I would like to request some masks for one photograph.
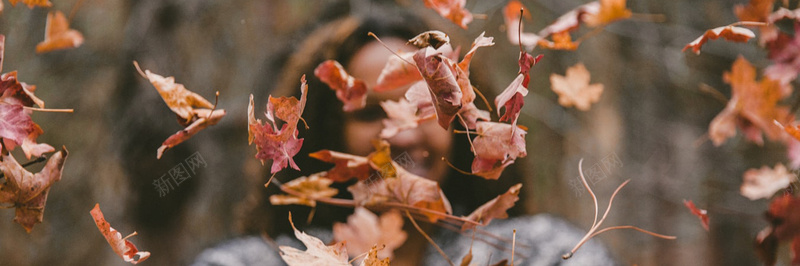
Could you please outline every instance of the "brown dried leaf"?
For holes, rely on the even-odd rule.
[[[590,80],[590,74],[583,64],[580,63],[567,69],[566,76],[561,76],[557,74],[551,74],[550,79],[553,91],[559,95],[559,104],[565,107],[569,107],[573,106],[582,111],[586,111],[590,109],[591,104],[598,101],[603,91],[603,84],[589,84]]]
[[[334,188],[329,188],[333,181],[333,180],[323,177],[325,172],[313,174],[308,177],[302,176],[304,177],[297,178],[283,185],[282,186],[301,194],[301,196],[289,195],[274,195],[270,196],[270,203],[274,205],[288,205],[292,204],[303,205],[314,207],[316,206],[316,199],[329,198],[335,196],[338,192],[338,190]]]
[[[111,227],[109,223],[105,219],[103,214],[98,203],[90,212],[90,213],[102,235],[104,236],[114,252],[126,262],[129,262],[133,264],[137,264],[146,260],[150,255],[150,253],[145,251],[139,251],[134,244],[127,240],[128,238],[137,234],[136,232],[124,238],[122,236],[118,231]]]
[[[465,218],[480,223],[484,226],[488,225],[492,219],[504,219],[509,217],[506,211],[515,205],[515,202],[519,200],[519,196],[522,185],[521,183],[515,185],[508,189],[508,191],[502,194],[482,205]],[[476,225],[469,223],[464,223],[461,229],[462,231],[474,228]]]
[[[327,247],[320,239],[309,235],[296,229],[291,219],[291,213],[289,219],[296,237],[308,248],[304,251],[288,246],[280,246],[280,256],[289,266],[326,265],[350,266],[348,259],[347,251],[344,242],[337,243]]]
[[[16,208],[16,216],[14,221],[20,224],[29,234],[35,224],[41,223],[49,189],[54,182],[60,181],[64,164],[68,153],[64,146],[62,149],[51,157],[41,171],[35,174],[29,172],[24,168],[9,154],[2,155],[0,163],[0,170],[5,174],[5,179],[4,183],[0,183],[0,203],[6,204],[10,204]]]

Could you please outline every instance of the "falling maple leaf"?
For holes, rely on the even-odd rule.
[[[385,247],[375,255],[382,257],[393,258],[393,251],[398,248],[406,241],[407,233],[402,230],[403,224],[403,218],[398,211],[390,211],[383,214],[379,217],[363,207],[356,207],[354,213],[347,218],[347,223],[334,223],[333,230],[334,239],[339,242],[346,242],[350,256],[355,257],[371,250],[371,248],[377,245]]]
[[[505,112],[500,118],[500,122],[511,121],[512,125],[516,125],[519,114],[524,104],[523,97],[528,94],[529,74],[530,68],[538,62],[544,55],[539,55],[534,57],[524,51],[520,51],[520,57],[518,61],[520,69],[519,74],[509,85],[504,91],[495,98],[495,105],[499,116],[501,108],[505,108]]]
[[[343,109],[348,112],[362,109],[366,104],[366,94],[368,90],[366,83],[349,75],[341,64],[334,60],[328,60],[319,64],[314,71],[314,75],[336,92],[336,96],[344,104]]]
[[[291,219],[291,213],[288,218],[294,231],[295,237],[303,243],[308,248],[304,251],[288,246],[280,246],[280,257],[290,266],[323,265],[331,265],[350,266],[348,259],[347,250],[344,242],[337,243],[327,247],[321,240],[298,230],[294,225]]]
[[[492,219],[503,219],[508,218],[507,210],[514,206],[515,202],[519,200],[519,196],[522,185],[521,183],[515,185],[508,189],[508,191],[500,195],[479,207],[465,218],[480,223],[484,226],[488,225]],[[470,223],[464,223],[461,230],[467,230],[475,227],[475,225]]]
[[[58,11],[53,11],[48,13],[45,32],[45,40],[36,45],[36,53],[45,53],[57,50],[77,48],[84,42],[84,38],[81,33],[76,30],[69,28],[69,22],[62,12]]]
[[[113,251],[125,261],[133,264],[137,264],[146,260],[150,255],[150,253],[146,251],[139,251],[134,244],[127,240],[138,233],[135,232],[123,238],[120,232],[111,227],[109,223],[106,221],[98,203],[90,212],[99,230],[111,247]]]
[[[559,104],[565,107],[569,107],[573,106],[582,111],[586,111],[590,109],[591,104],[598,101],[603,91],[603,84],[589,84],[590,80],[590,74],[582,63],[578,64],[567,69],[565,77],[557,74],[551,74],[550,79],[553,91],[559,95]]]
[[[157,158],[160,159],[165,151],[181,143],[209,126],[217,124],[226,114],[225,109],[218,109],[206,99],[199,95],[186,89],[183,84],[175,83],[174,77],[164,77],[146,70],[142,71],[139,67],[138,63],[134,60],[134,65],[139,73],[151,82],[167,105],[178,117],[178,122],[186,128],[177,132],[164,141],[161,146],[157,149]]]
[[[305,78],[305,74],[300,78],[301,84],[301,98],[299,100],[294,97],[285,97],[273,98],[270,94],[265,115],[271,123],[264,123],[259,119],[255,118],[253,95],[250,95],[250,101],[248,107],[248,144],[256,143],[257,152],[256,157],[264,164],[267,159],[273,160],[271,172],[276,173],[289,165],[294,169],[299,170],[299,168],[293,160],[293,156],[297,154],[302,146],[303,140],[297,138],[298,132],[297,127],[306,103],[308,87]],[[282,127],[278,130],[276,118],[285,121]]]
[[[695,54],[700,54],[700,49],[709,39],[714,40],[719,38],[723,38],[728,41],[737,42],[746,42],[750,39],[755,37],[755,34],[750,30],[746,28],[729,25],[708,30],[702,35],[696,39],[685,46],[682,51],[686,51],[690,47]]]
[[[31,8],[38,6],[39,7],[51,7],[52,3],[48,0],[9,0],[13,7],[14,5],[15,7],[18,2],[21,2]]]
[[[707,231],[709,230],[709,218],[707,214],[707,211],[703,209],[698,209],[695,205],[691,200],[688,201],[684,199],[683,202],[686,207],[691,211],[691,213],[699,218],[704,229]]]
[[[334,182],[330,179],[322,177],[324,172],[320,173],[314,174],[308,177],[300,177],[288,182],[282,186],[297,193],[299,195],[274,195],[270,196],[270,203],[274,205],[288,205],[293,204],[304,205],[312,207],[316,207],[316,199],[329,198],[334,197],[338,192],[338,190],[329,186]]]
[[[549,25],[539,31],[538,35],[541,37],[546,37],[558,33],[566,33],[577,30],[589,15],[598,13],[602,5],[597,1],[593,1],[582,5],[562,15]]]
[[[423,0],[426,7],[434,10],[440,14],[443,17],[451,21],[462,28],[467,29],[467,25],[473,20],[473,15],[465,8],[466,0]]]
[[[527,156],[524,137],[527,133],[524,129],[508,124],[492,122],[478,122],[476,125],[477,136],[473,142],[473,147],[475,155],[472,166],[472,173],[487,179],[498,179],[503,169],[514,162],[518,158]]]
[[[709,126],[709,135],[715,146],[721,145],[728,138],[735,135],[737,126],[744,132],[747,139],[760,145],[763,144],[762,132],[771,140],[779,140],[783,137],[781,128],[775,126],[773,121],[785,122],[790,119],[788,107],[779,105],[778,102],[785,97],[781,91],[781,85],[776,81],[766,78],[756,82],[756,69],[740,55],[732,67],[731,72],[725,72],[723,78],[726,83],[731,84],[732,90],[731,97],[727,104],[725,109],[712,120]]]
[[[595,13],[591,13],[587,14],[585,21],[588,26],[595,27],[603,26],[615,21],[631,18],[632,14],[631,10],[626,8],[626,0],[599,0],[600,5],[599,10]]]
[[[418,69],[423,77],[428,86],[436,112],[437,120],[440,126],[445,129],[449,129],[451,123],[462,106],[462,100],[463,94],[455,75],[455,70],[451,61],[440,53],[435,53],[428,56],[428,52],[435,52],[429,47],[424,49],[420,49],[413,57]]]
[[[796,179],[795,174],[790,173],[783,164],[779,163],[772,169],[767,166],[764,166],[760,169],[750,169],[745,172],[743,176],[743,182],[740,189],[740,194],[751,200],[756,200],[762,198],[769,198],[779,191],[790,185],[790,183]]]
[[[547,49],[556,50],[560,50],[573,51],[577,49],[580,43],[579,41],[573,42],[571,35],[567,31],[563,32],[559,32],[552,34],[553,41],[549,41],[545,39],[541,39],[538,41],[538,45],[543,48]]]
[[[142,76],[150,81],[169,108],[179,117],[183,119],[182,124],[186,124],[195,118],[195,114],[194,110],[197,108],[204,108],[211,109],[215,106],[200,95],[186,89],[184,85],[179,83],[175,83],[174,77],[164,77],[146,70],[142,72],[138,65],[138,63],[134,61],[135,66]]]
[[[51,157],[41,171],[35,174],[29,172],[18,163],[11,154],[4,154],[0,159],[0,169],[5,177],[4,183],[0,183],[0,204],[12,204],[8,207],[16,207],[14,222],[21,224],[29,234],[35,224],[42,222],[47,196],[51,186],[55,182],[60,181],[64,164],[68,154],[66,148],[62,146],[62,149]]]
[[[322,150],[309,154],[310,157],[326,162],[335,164],[334,168],[331,169],[321,175],[336,182],[344,182],[354,178],[361,180],[368,178],[371,172],[371,169],[367,158],[328,150]]]

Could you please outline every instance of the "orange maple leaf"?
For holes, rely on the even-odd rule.
[[[762,132],[771,140],[781,140],[782,129],[773,124],[775,120],[781,122],[790,119],[788,107],[777,104],[784,97],[779,82],[766,78],[756,82],[756,70],[747,60],[740,56],[732,66],[731,72],[726,72],[723,77],[725,82],[732,86],[732,95],[725,109],[711,121],[709,128],[709,135],[714,144],[719,147],[726,139],[735,135],[737,125],[748,139],[760,145],[763,144]]]
[[[565,107],[569,107],[573,106],[582,111],[586,111],[590,109],[591,104],[598,101],[604,89],[602,84],[590,84],[590,74],[583,64],[581,63],[567,69],[566,76],[561,76],[557,74],[551,74],[550,79],[553,91],[559,95],[559,104]]]
[[[45,53],[57,50],[76,48],[83,44],[84,38],[81,33],[76,30],[69,28],[69,22],[62,12],[58,11],[55,11],[48,13],[46,24],[45,39],[36,46],[36,53]]]
[[[626,0],[600,0],[600,5],[598,13],[589,13],[585,19],[586,25],[593,27],[603,26],[615,21],[630,18],[632,15],[632,11],[626,8]]]

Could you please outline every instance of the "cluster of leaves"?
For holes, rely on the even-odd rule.
[[[0,74],[0,170],[4,178],[0,180],[0,204],[5,208],[16,208],[16,215],[14,221],[23,226],[27,232],[31,231],[34,225],[42,222],[43,214],[49,190],[52,184],[60,180],[62,171],[68,152],[64,147],[52,156],[42,170],[35,174],[28,171],[14,158],[11,152],[18,147],[22,150],[28,160],[56,150],[51,146],[44,143],[37,143],[37,138],[44,132],[39,125],[34,122],[29,115],[35,110],[44,110],[44,101],[33,95],[37,87],[18,81],[16,71]],[[0,35],[0,70],[2,70],[2,61],[5,44],[5,36]],[[34,161],[44,161],[43,157]]]
[[[764,145],[763,135],[770,141],[785,143],[790,168],[800,167],[800,133],[792,107],[783,102],[792,95],[793,85],[800,71],[798,41],[800,30],[800,9],[790,10],[785,7],[787,0],[777,6],[773,0],[752,0],[746,5],[736,5],[734,11],[740,21],[721,27],[708,30],[701,36],[687,45],[684,50],[690,49],[698,55],[706,41],[720,38],[735,42],[745,42],[757,36],[754,31],[740,26],[757,28],[759,35],[758,44],[766,49],[768,58],[772,64],[764,69],[762,79],[757,80],[757,71],[742,55],[734,62],[730,72],[724,73],[723,80],[731,86],[731,96],[724,110],[710,122],[708,134],[715,146],[720,146],[737,133],[737,129],[744,135],[745,139],[758,145]],[[751,169],[744,172],[740,193],[751,200],[772,199],[766,218],[771,224],[756,236],[758,254],[767,265],[775,265],[779,241],[792,240],[792,264],[800,264],[800,238],[796,237],[795,227],[800,226],[800,220],[796,219],[799,199],[789,188],[796,179],[781,162],[772,167],[764,166],[760,169]],[[687,207],[703,221],[703,225],[708,231],[708,219],[706,211],[696,209],[693,203],[688,202]],[[782,196],[774,197],[778,191],[784,191]]]

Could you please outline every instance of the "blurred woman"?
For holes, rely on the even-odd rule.
[[[383,125],[381,121],[387,117],[378,102],[385,100],[397,100],[403,96],[404,88],[382,93],[369,92],[366,108],[345,113],[332,90],[311,74],[319,63],[330,59],[340,61],[350,75],[365,81],[372,88],[391,53],[366,33],[372,32],[379,36],[392,50],[412,50],[404,45],[408,39],[429,29],[423,20],[397,7],[393,8],[373,3],[367,14],[336,16],[349,13],[347,4],[340,4],[324,9],[331,15],[323,15],[320,23],[304,40],[293,45],[294,50],[275,63],[283,66],[272,96],[299,96],[298,78],[306,73],[309,87],[306,107],[303,116],[311,128],[305,131],[301,126],[299,137],[304,138],[303,147],[294,159],[303,171],[284,170],[275,178],[283,182],[330,169],[332,165],[308,157],[307,154],[324,149],[365,156],[373,150],[370,140],[377,139]],[[522,160],[506,169],[499,180],[487,180],[453,171],[441,158],[446,158],[461,169],[469,169],[473,158],[466,136],[442,129],[435,121],[420,123],[418,128],[402,131],[389,140],[393,158],[406,153],[415,164],[407,170],[415,174],[438,182],[453,206],[454,216],[467,215],[482,204],[503,193],[516,183],[525,183],[518,169]],[[561,258],[584,234],[562,220],[549,215],[519,216],[525,213],[525,186],[518,201],[508,212],[513,219],[502,221],[496,220],[483,229],[491,234],[510,239],[513,228],[518,230],[517,239],[517,265],[558,265],[563,262],[598,265],[614,264],[612,258],[603,247],[593,242],[581,248],[580,255],[565,262]],[[266,189],[261,188],[252,196],[241,223],[245,233],[271,235],[279,245],[290,245],[302,248],[294,238],[287,217],[290,210],[297,227],[325,241],[332,240],[330,229],[334,222],[344,222],[354,209],[318,204],[310,224],[304,224],[310,208],[299,206],[272,206],[268,200],[269,195],[281,193],[276,184]],[[276,248],[258,237],[254,236],[233,240],[206,251],[197,258],[196,265],[283,265]],[[439,265],[447,263],[407,221],[404,230],[409,233],[405,244],[395,251],[392,265]],[[440,229],[432,225],[420,224],[452,260],[460,260],[470,249],[472,237]],[[491,263],[510,257],[510,243],[499,241],[476,242],[474,244],[474,262],[480,264]],[[333,185],[341,192],[337,197],[351,198],[346,188],[351,182]],[[471,80],[477,87],[488,82],[480,76],[480,71],[473,71]],[[266,95],[256,95],[256,99],[265,99]],[[487,107],[476,101],[480,109]]]

